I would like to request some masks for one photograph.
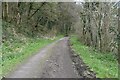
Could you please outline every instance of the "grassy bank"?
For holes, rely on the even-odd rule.
[[[43,38],[37,39],[27,39],[27,41],[25,42],[15,42],[15,41],[12,43],[11,43],[8,41],[4,42],[2,46],[2,53],[3,51],[2,60],[2,73],[3,77],[5,75],[12,70],[14,70],[12,69],[16,67],[15,66],[24,60],[36,53],[42,48],[47,45],[60,38],[61,36],[54,39],[55,40],[47,39],[41,39]]]
[[[73,38],[72,36],[70,40],[73,45],[72,46],[76,53],[79,54],[79,55],[83,60],[86,64],[87,65],[91,68],[92,71],[96,72],[98,78],[118,78],[118,64],[116,59],[114,55],[110,53],[101,53],[97,51],[93,51],[91,48],[84,45],[80,43],[76,37],[74,36]]]

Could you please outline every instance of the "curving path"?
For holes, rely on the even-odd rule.
[[[79,77],[76,70],[74,68],[73,63],[69,54],[70,53],[68,43],[68,37],[64,37],[66,38],[63,38],[55,42],[54,42],[46,47],[39,51],[39,53],[38,53],[27,60],[23,63],[16,68],[18,69],[16,69],[8,75],[7,74],[6,78],[77,78]]]

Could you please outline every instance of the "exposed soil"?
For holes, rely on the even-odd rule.
[[[77,55],[77,52],[76,54],[72,47],[72,43],[71,45],[70,40],[68,45],[70,48],[69,49],[70,51],[70,55],[72,60],[74,64],[74,66],[80,77],[81,76],[84,78],[96,78],[96,76],[95,72],[91,71],[88,65],[87,67],[86,65],[80,57],[81,56]]]
[[[38,53],[27,60],[25,62],[21,63],[21,65],[16,69],[7,75],[6,78],[95,78],[95,73],[91,71],[90,70],[84,63],[80,57],[74,53],[70,46],[69,41],[68,42],[69,38],[68,37],[64,37],[66,38],[63,38],[49,45],[43,49]]]

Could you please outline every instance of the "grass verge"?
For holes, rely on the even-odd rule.
[[[21,43],[19,42],[15,43],[17,42],[10,43],[6,41],[7,42],[3,43],[2,48],[2,53],[3,51],[2,58],[2,76],[4,76],[9,72],[14,69],[16,65],[20,63],[29,57],[36,53],[42,48],[56,40],[60,38],[61,38],[61,36],[54,39],[55,40],[47,39],[30,39],[25,43]]]
[[[96,72],[96,76],[99,78],[118,78],[118,63],[115,57],[112,53],[99,53],[101,52],[91,50],[91,48],[82,44],[78,41],[77,37],[73,36],[70,40],[73,45],[72,46],[72,47],[75,51],[83,60],[86,64],[87,65],[91,68],[92,71]]]

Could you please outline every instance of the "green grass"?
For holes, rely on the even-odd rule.
[[[86,64],[87,65],[90,67],[92,71],[96,72],[96,76],[99,78],[118,78],[118,65],[117,61],[115,57],[112,53],[101,53],[97,51],[93,51],[91,48],[80,43],[76,37],[74,35],[70,40],[73,45],[74,46],[72,46],[76,53],[79,54],[79,55],[83,60]]]
[[[23,43],[22,41],[22,43],[18,41],[16,43],[15,41],[12,43],[11,43],[8,41],[7,40],[4,44],[3,42],[2,49],[2,54],[3,52],[2,57],[2,66],[3,64],[2,69],[2,76],[6,76],[5,75],[16,67],[16,65],[20,63],[26,59],[39,51],[40,49],[54,41],[60,38],[61,37],[63,36],[61,36],[54,39],[55,40],[47,39],[29,39],[27,42]]]

